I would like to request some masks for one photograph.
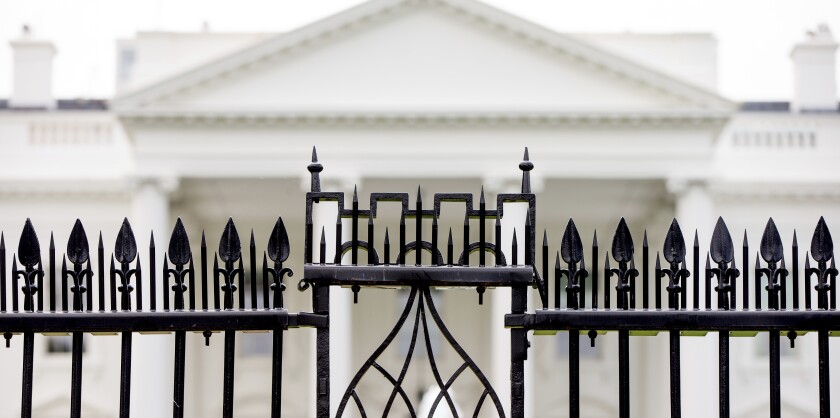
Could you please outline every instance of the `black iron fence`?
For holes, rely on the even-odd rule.
[[[185,332],[203,332],[208,343],[214,331],[224,331],[223,416],[233,417],[235,331],[268,330],[273,333],[270,415],[280,417],[283,331],[294,327],[316,327],[316,417],[330,416],[330,287],[350,286],[356,299],[364,287],[397,287],[409,290],[406,304],[392,329],[354,375],[337,406],[337,417],[355,409],[360,416],[376,413],[387,417],[397,401],[405,405],[411,417],[417,416],[416,404],[403,387],[416,345],[425,345],[430,369],[439,390],[428,417],[440,408],[459,416],[450,390],[457,379],[472,374],[482,389],[470,412],[475,418],[483,409],[501,416],[523,417],[525,408],[525,371],[528,349],[527,331],[560,331],[588,335],[593,345],[602,331],[618,331],[619,416],[630,417],[630,336],[667,330],[670,343],[670,397],[672,418],[681,415],[680,339],[683,332],[717,332],[719,344],[719,416],[729,417],[729,333],[745,331],[769,332],[770,417],[781,416],[780,338],[784,335],[792,345],[803,332],[817,332],[820,417],[830,417],[828,333],[840,330],[840,318],[835,311],[837,274],[830,231],[820,217],[800,269],[800,250],[794,234],[790,269],[785,262],[783,242],[771,218],[767,224],[753,263],[745,232],[738,267],[736,246],[723,219],[719,219],[707,247],[702,245],[696,233],[689,247],[675,219],[666,233],[662,250],[652,255],[645,232],[638,266],[633,237],[624,219],[620,219],[608,251],[602,252],[595,235],[589,253],[585,250],[574,221],[569,220],[551,267],[552,251],[545,231],[539,255],[536,240],[536,197],[531,191],[529,173],[534,167],[524,152],[521,193],[497,194],[495,205],[488,205],[483,193],[436,193],[430,205],[424,203],[419,189],[412,203],[408,193],[371,193],[367,208],[361,207],[356,192],[347,208],[344,193],[320,191],[320,173],[323,169],[313,150],[310,191],[306,197],[304,275],[297,288],[311,291],[313,313],[289,313],[283,306],[284,277],[293,273],[282,265],[290,255],[290,245],[282,219],[277,220],[260,263],[252,232],[248,253],[244,252],[233,220],[228,221],[211,262],[203,233],[198,261],[194,260],[185,227],[178,219],[162,261],[157,261],[153,236],[148,246],[148,281],[141,280],[140,251],[127,219],[120,229],[113,251],[107,253],[101,236],[94,256],[81,222],[74,224],[60,268],[51,236],[47,260],[43,260],[34,226],[27,220],[7,278],[7,254],[4,238],[0,237],[0,329],[8,345],[14,334],[23,333],[22,417],[32,416],[34,333],[72,332],[71,418],[81,416],[83,333],[112,332],[122,335],[120,418],[129,416],[132,333],[147,331],[175,332],[174,417],[184,415]],[[474,287],[482,304],[486,288],[511,287],[511,309],[504,322],[510,330],[510,409],[506,411],[495,388],[446,325],[430,293],[434,287]],[[359,384],[368,371],[382,376],[392,387],[383,411],[369,411]],[[569,338],[569,415],[580,416],[580,339]],[[409,322],[412,336],[400,371],[387,371],[379,358]],[[462,363],[447,377],[437,367],[428,330],[434,326]],[[515,231],[509,248],[503,248],[501,228],[506,203],[521,203],[527,206],[523,231]],[[463,243],[454,243],[452,231],[440,231],[438,220],[443,202],[463,204]],[[324,230],[314,230],[313,205],[324,202],[336,202],[335,238],[330,243]],[[377,207],[382,202],[395,202],[401,206],[398,231],[376,230]],[[541,307],[529,311],[526,301],[529,288],[537,288]],[[11,280],[11,307],[7,306],[7,280]],[[350,240],[341,238],[348,223]]]

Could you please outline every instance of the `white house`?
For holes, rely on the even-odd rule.
[[[177,217],[182,218],[196,246],[202,229],[214,243],[230,215],[243,232],[252,226],[262,247],[277,215],[283,215],[293,243],[291,267],[302,274],[304,196],[310,184],[306,167],[314,144],[324,165],[323,190],[350,192],[357,186],[363,202],[371,191],[414,191],[419,183],[424,193],[484,190],[490,195],[516,190],[522,149],[529,146],[541,224],[558,242],[568,218],[573,217],[588,246],[595,228],[601,241],[608,242],[619,218],[625,216],[639,244],[646,228],[652,248],[660,249],[669,221],[676,216],[687,236],[697,227],[704,252],[717,216],[723,215],[739,246],[741,230],[756,244],[770,215],[787,241],[795,229],[806,244],[820,215],[831,225],[840,225],[840,121],[835,74],[837,44],[827,28],[821,27],[791,51],[795,80],[795,94],[789,102],[734,102],[716,93],[717,44],[710,34],[560,34],[473,0],[373,0],[285,34],[144,32],[118,43],[117,97],[92,101],[56,100],[50,92],[52,44],[25,35],[13,43],[15,79],[12,97],[0,103],[0,228],[13,249],[25,219],[31,217],[43,243],[54,230],[56,246],[62,249],[75,217],[81,217],[92,240],[99,230],[108,249],[125,215],[143,243],[152,229],[164,243]],[[393,290],[364,291],[355,306],[349,291],[332,293],[332,310],[333,366],[333,409],[348,380],[388,331],[405,295]],[[441,290],[439,307],[453,330],[502,395],[508,394],[507,332],[501,324],[509,302],[502,290],[490,290],[486,304],[478,306],[473,291]],[[132,416],[164,416],[170,414],[172,339],[166,335],[135,336]],[[533,336],[528,371],[528,416],[561,417],[567,413],[565,336]],[[633,338],[631,375],[634,416],[665,417],[668,410],[667,337]],[[116,417],[119,381],[118,338],[89,336],[85,358],[83,409],[87,417]],[[765,416],[768,400],[765,344],[760,337],[732,342],[732,411],[736,417]],[[609,333],[581,355],[583,416],[617,416],[617,339]],[[703,418],[716,412],[716,337],[683,338],[683,415]],[[188,338],[187,416],[217,416],[221,410],[221,340],[216,338],[208,349],[199,334]],[[284,417],[311,417],[314,406],[314,331],[290,330],[285,350]],[[69,360],[55,336],[36,339],[35,416],[65,417],[69,402]],[[236,376],[236,416],[265,417],[268,402],[270,359],[258,334],[240,337]],[[817,410],[816,337],[799,337],[796,349],[782,353],[784,416],[814,416]],[[11,349],[0,350],[0,393],[19,392],[21,343],[13,339]],[[403,386],[417,405],[433,379],[419,372]],[[309,311],[309,295],[289,288],[286,299],[291,311]],[[376,394],[386,382],[371,378],[360,387]],[[460,399],[469,399],[478,388],[468,383],[457,389]],[[444,353],[439,359],[442,369],[458,367],[455,357]],[[398,348],[383,366],[399,367],[402,360]],[[441,227],[458,226],[463,219],[443,216]],[[334,234],[329,207],[319,220]],[[505,235],[525,220],[506,219]],[[18,408],[16,396],[8,396],[5,409]]]

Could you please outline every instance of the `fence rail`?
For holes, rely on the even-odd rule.
[[[299,327],[316,327],[316,417],[330,416],[330,287],[350,286],[356,303],[365,287],[398,287],[411,290],[400,317],[353,377],[337,406],[339,418],[354,408],[361,417],[369,415],[360,383],[369,372],[381,375],[392,386],[383,417],[400,401],[414,417],[420,411],[402,386],[416,347],[424,345],[439,392],[428,417],[439,408],[459,415],[450,391],[457,379],[475,378],[482,389],[471,413],[476,417],[485,409],[499,416],[525,417],[525,362],[528,356],[528,332],[545,333],[560,331],[588,335],[593,346],[603,331],[618,331],[619,417],[630,417],[630,337],[667,332],[669,336],[670,416],[679,417],[682,413],[680,342],[684,333],[718,333],[719,416],[730,416],[730,334],[764,332],[769,334],[770,417],[781,417],[780,338],[785,336],[793,348],[797,337],[808,332],[817,332],[820,417],[830,417],[828,335],[840,329],[840,316],[836,311],[836,276],[832,236],[824,219],[819,219],[804,258],[794,233],[787,264],[783,242],[772,218],[768,221],[757,249],[752,249],[745,236],[737,247],[723,219],[718,220],[707,246],[700,242],[697,230],[689,247],[676,218],[665,233],[662,250],[651,249],[645,231],[639,257],[627,221],[620,219],[608,249],[601,248],[594,232],[591,248],[585,249],[574,221],[570,219],[556,249],[549,246],[549,231],[543,231],[541,246],[537,245],[536,195],[530,189],[531,163],[526,149],[522,163],[522,192],[496,195],[495,205],[489,205],[482,193],[437,193],[425,205],[419,187],[412,203],[409,193],[371,193],[367,209],[361,206],[356,191],[347,205],[344,193],[321,191],[320,173],[323,169],[314,150],[309,169],[312,189],[306,196],[304,273],[297,289],[311,292],[312,312],[289,313],[284,307],[284,278],[293,274],[284,264],[292,251],[283,221],[278,217],[260,260],[252,231],[247,251],[243,251],[235,223],[229,218],[212,257],[203,232],[198,259],[194,260],[184,224],[178,219],[161,260],[151,236],[146,257],[150,271],[142,272],[137,242],[127,219],[120,228],[113,251],[106,251],[101,235],[93,252],[81,221],[74,223],[61,264],[52,238],[44,261],[34,225],[26,220],[17,250],[11,257],[11,275],[7,277],[8,258],[4,236],[0,234],[0,330],[8,345],[14,334],[23,333],[22,417],[32,416],[34,332],[72,332],[71,418],[81,416],[83,333],[118,332],[122,337],[119,417],[129,417],[132,334],[138,331],[175,332],[174,417],[184,416],[185,332],[202,332],[208,344],[213,331],[224,331],[223,416],[233,417],[235,332],[249,330],[267,330],[273,332],[271,417],[281,416],[283,330]],[[474,287],[481,305],[487,287],[511,287],[511,309],[504,319],[510,334],[510,409],[505,411],[497,391],[445,323],[430,294],[432,287]],[[569,416],[580,417],[580,339],[569,338]],[[442,375],[436,364],[428,327],[436,327],[462,363],[451,376]],[[411,330],[410,347],[399,371],[388,371],[379,359],[404,326]],[[463,242],[454,243],[452,231],[439,231],[442,203],[463,204]],[[502,243],[502,225],[507,203],[526,203],[524,230],[515,230],[509,244]],[[313,215],[314,205],[326,202],[336,204],[335,235],[329,239]],[[378,206],[384,201],[400,204],[400,224],[394,233],[376,223]],[[527,309],[528,288],[537,288],[539,308]]]

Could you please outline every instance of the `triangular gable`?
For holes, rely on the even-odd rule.
[[[201,95],[210,105],[206,110],[219,110],[230,104],[250,111],[323,109],[312,94],[341,94],[339,87],[353,86],[352,70],[362,71],[349,54],[338,71],[347,71],[348,79],[324,79],[322,84],[309,86],[308,95],[294,95],[295,82],[306,77],[295,77],[294,73],[272,75],[264,69],[274,62],[289,66],[325,40],[333,40],[333,46],[372,27],[386,28],[389,20],[406,20],[399,23],[407,27],[413,21],[421,31],[423,14],[431,11],[444,20],[457,19],[489,29],[519,46],[505,51],[494,51],[484,56],[462,58],[461,63],[468,67],[488,58],[487,66],[470,69],[488,77],[488,91],[503,84],[512,90],[485,97],[474,92],[484,92],[476,85],[472,91],[458,92],[459,87],[470,88],[470,74],[460,74],[465,80],[454,80],[457,84],[448,90],[482,103],[480,108],[448,98],[441,102],[455,106],[453,111],[474,110],[508,110],[511,105],[518,110],[547,110],[564,110],[562,101],[543,103],[516,102],[516,93],[528,99],[529,87],[559,99],[568,94],[561,89],[550,91],[566,78],[575,76],[575,87],[592,89],[594,96],[610,97],[615,103],[587,103],[578,97],[574,103],[577,111],[588,106],[605,111],[638,110],[642,108],[725,112],[734,109],[733,104],[714,93],[673,78],[563,35],[472,0],[373,0],[297,30],[281,35],[197,69],[191,70],[152,86],[115,99],[115,108],[127,114],[157,109],[169,112],[202,110]],[[375,110],[377,104],[360,99],[365,93],[359,90],[342,98],[322,98],[336,106],[333,110]],[[577,67],[576,74],[564,74],[564,66],[556,66],[548,78],[535,73],[547,60],[559,61],[558,56]],[[238,103],[227,102],[232,84],[241,84],[252,97],[262,97],[261,101]],[[522,79],[495,82],[490,71],[498,72],[510,61],[521,61],[522,65],[509,74]],[[395,32],[385,36],[397,36],[410,49],[413,41],[422,49],[423,33],[416,37]],[[427,97],[405,97],[406,105],[423,106]],[[381,61],[382,71],[400,72],[393,62]],[[271,103],[271,96],[289,98],[288,103]],[[437,62],[437,68],[445,70],[448,62]],[[247,72],[248,77],[235,78],[240,71]],[[528,86],[527,82],[543,82],[538,86]],[[523,42],[538,48],[521,48]],[[405,92],[394,91],[395,97]],[[408,84],[413,80],[397,80]],[[458,15],[446,18],[445,13]],[[551,75],[558,81],[552,84]],[[385,79],[376,82],[385,85]],[[369,64],[376,67],[375,59]]]

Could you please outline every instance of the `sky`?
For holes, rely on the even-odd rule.
[[[719,93],[733,100],[789,100],[792,93],[792,68],[789,54],[793,45],[819,24],[826,24],[833,29],[836,38],[840,38],[840,0],[588,0],[584,1],[548,0],[482,0],[489,4],[559,32],[611,32],[658,33],[693,32],[713,33],[719,43]],[[31,26],[36,37],[52,40],[59,51],[54,64],[54,94],[60,98],[110,98],[114,93],[116,39],[131,38],[137,31],[199,31],[206,21],[211,31],[258,32],[277,32],[288,31],[358,4],[360,0],[23,0],[0,0],[0,98],[8,97],[11,89],[11,55],[8,42],[18,37],[24,24]]]

